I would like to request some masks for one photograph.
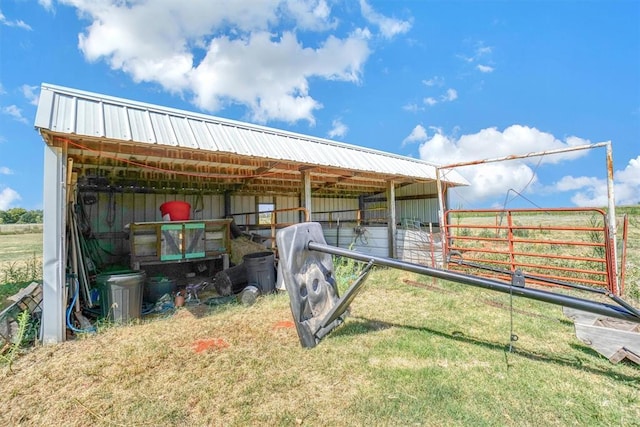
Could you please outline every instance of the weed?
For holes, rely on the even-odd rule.
[[[462,229],[458,229],[458,236],[471,236],[471,230],[467,228],[460,228]]]
[[[588,237],[590,242],[598,245],[604,243],[604,237],[602,231],[592,230],[588,232]],[[589,227],[594,228],[602,229],[604,223],[595,214],[589,218]],[[604,246],[593,246],[593,257],[596,258],[600,258],[600,259],[605,257],[605,250]]]
[[[350,283],[354,280],[358,273],[360,268],[360,264],[352,258],[341,257],[337,256],[334,259],[334,273],[336,281],[339,286],[339,289],[344,290],[348,287]]]
[[[526,228],[514,228],[512,232],[514,237],[523,238],[528,238],[530,234],[530,230]],[[517,222],[515,222],[515,227],[519,227],[522,225]]]
[[[10,370],[13,362],[17,356],[20,349],[31,335],[32,335],[34,328],[31,321],[31,316],[28,310],[24,310],[16,317],[18,328],[13,340],[5,354],[0,355],[0,361],[1,361],[8,365]]]
[[[37,257],[35,253],[33,253],[32,257],[21,262],[16,261],[6,264],[2,272],[2,275],[4,283],[14,283],[38,281],[42,279],[43,268],[42,265],[42,260]]]
[[[496,231],[489,229],[482,229],[479,234],[479,237],[486,238],[496,238]]]

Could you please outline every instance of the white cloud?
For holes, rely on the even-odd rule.
[[[484,42],[479,42],[475,52],[475,58],[478,58],[491,54],[493,50],[493,48],[488,46],[484,46]]]
[[[6,94],[6,91],[5,91],[3,86],[1,82],[0,83],[0,95]]]
[[[2,108],[2,113],[10,116],[15,120],[25,124],[28,123],[26,118],[22,115],[22,110],[18,107],[15,105],[12,105]]]
[[[9,209],[14,202],[21,200],[21,196],[14,190],[12,188],[6,187],[0,191],[0,210],[5,210]]]
[[[328,137],[330,138],[343,137],[347,134],[348,130],[348,127],[339,119],[335,119],[332,123],[332,128],[328,133]]]
[[[523,125],[512,125],[501,132],[495,128],[488,128],[472,134],[455,137],[444,135],[439,129],[431,128],[435,133],[432,137],[426,136],[419,147],[420,158],[437,164],[444,165],[470,161],[505,157],[511,155],[519,155],[536,152],[560,149],[589,143],[590,142],[573,136],[562,141],[547,133]],[[471,183],[471,187],[456,189],[455,192],[468,203],[472,204],[492,199],[496,200],[504,198],[510,189],[520,192],[526,189],[534,188],[539,180],[534,169],[539,164],[553,164],[583,156],[587,152],[582,150],[553,155],[455,168]]]
[[[27,24],[21,20],[16,20],[12,21],[7,19],[4,14],[0,11],[0,25],[19,28],[31,31],[33,29]]]
[[[79,11],[79,15],[90,22],[79,38],[78,46],[88,61],[105,61],[111,68],[128,73],[135,82],[156,82],[167,91],[185,96],[203,110],[214,112],[232,103],[248,106],[252,120],[263,122],[271,120],[315,122],[314,112],[323,106],[311,95],[310,79],[318,79],[360,83],[365,64],[370,54],[369,41],[373,36],[368,29],[356,28],[339,37],[320,33],[337,27],[341,22],[332,15],[331,2],[324,0],[303,0],[226,1],[223,7],[213,7],[210,0],[165,0],[161,2],[125,2],[118,0],[61,0]],[[408,31],[410,23],[385,17],[374,11],[364,0],[361,4],[363,16],[377,25],[385,38]],[[318,32],[312,45],[304,44],[297,36],[297,30]]]
[[[369,53],[366,41],[358,36],[341,39],[329,36],[323,45],[316,49],[304,48],[293,33],[286,33],[278,40],[273,40],[268,32],[253,33],[249,40],[233,40],[223,37],[212,42],[205,58],[190,74],[196,94],[194,100],[197,105],[206,110],[217,110],[226,102],[238,102],[250,106],[255,121],[264,122],[273,119],[288,121],[306,120],[314,124],[313,112],[323,106],[309,95],[308,78],[315,76],[331,80],[359,82],[362,66]]]
[[[423,84],[429,87],[438,86],[443,86],[444,82],[444,78],[438,76],[434,76],[434,77],[422,81]]]
[[[607,206],[609,197],[608,195],[607,180],[602,178],[581,176],[582,177],[565,176],[553,185],[553,189],[564,192],[571,191],[576,192],[571,198],[572,202],[581,207],[600,207]],[[614,196],[616,205],[631,205],[640,203],[640,156],[630,160],[623,170],[614,172]]]
[[[444,102],[450,102],[456,100],[458,97],[457,91],[454,89],[449,88],[446,92],[446,93],[441,96],[441,100]]]
[[[37,86],[31,86],[24,84],[20,88],[24,96],[29,102],[32,106],[33,105],[37,106],[38,104],[39,97],[36,93],[39,87]]]
[[[417,112],[422,110],[423,109],[416,104],[414,103],[410,103],[405,105],[402,108],[403,110],[408,111],[413,113],[417,113]]]
[[[360,0],[360,6],[364,17],[370,22],[378,26],[383,36],[384,37],[390,39],[397,35],[406,33],[410,30],[412,25],[410,21],[405,21],[387,17],[373,10],[366,0]]]
[[[423,103],[429,106],[433,106],[441,102],[452,102],[458,98],[458,92],[454,89],[450,88],[443,94],[439,98],[439,100],[433,97],[427,97],[423,99]]]
[[[297,24],[298,28],[313,31],[321,31],[335,28],[338,23],[337,19],[331,19],[331,9],[325,0],[286,0],[286,8]]]
[[[488,64],[492,63],[492,59],[493,47],[485,46],[484,41],[476,41],[474,42],[468,41],[474,45],[472,47],[473,51],[471,54],[462,54],[456,55],[463,61],[470,64],[476,64],[475,69],[482,73],[492,73],[496,69]]]
[[[438,102],[435,98],[431,97],[428,97],[423,99],[424,104],[431,106],[432,106],[438,103]]]
[[[13,173],[13,172],[10,168],[2,166],[0,166],[0,175],[12,175]]]
[[[52,11],[53,9],[53,0],[38,0],[38,2],[44,9],[48,11]]]
[[[402,142],[402,146],[412,143],[425,141],[427,138],[427,132],[425,128],[421,125],[417,125],[412,131],[409,136],[406,137]]]

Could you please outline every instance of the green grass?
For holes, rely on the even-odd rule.
[[[301,349],[295,329],[277,326],[291,318],[288,298],[284,294],[262,297],[251,307],[235,304],[204,310],[188,307],[167,318],[136,322],[127,326],[106,328],[103,332],[60,345],[37,347],[13,363],[13,370],[0,376],[4,391],[0,396],[2,425],[28,424],[101,425],[236,425],[379,425],[592,426],[636,425],[640,417],[640,368],[629,363],[612,364],[575,337],[571,322],[563,316],[560,307],[519,298],[513,299],[513,325],[511,319],[509,296],[462,285],[432,280],[397,270],[375,268],[363,290],[354,301],[345,323],[313,349]],[[194,343],[204,340],[223,340],[228,345],[196,353]],[[519,338],[509,353],[511,329]],[[429,289],[409,285],[416,282],[428,285]]]

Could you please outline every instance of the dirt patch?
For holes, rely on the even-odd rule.
[[[221,350],[229,347],[230,345],[224,339],[218,338],[211,339],[203,339],[195,341],[192,346],[196,353],[201,353],[208,350]]]

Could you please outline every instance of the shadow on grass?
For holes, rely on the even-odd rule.
[[[470,344],[493,351],[499,351],[508,355],[509,349],[508,345],[470,337],[459,331],[449,333],[425,327],[421,327],[392,323],[374,319],[351,317],[351,320],[332,333],[333,336],[354,336],[389,328],[396,328],[427,333],[444,338],[463,343]],[[631,376],[608,370],[587,366],[578,358],[564,358],[554,354],[537,353],[520,351],[515,347],[511,353],[533,361],[553,364],[576,369],[593,374],[607,377],[618,382],[624,382],[640,391],[640,384],[637,376]],[[570,344],[573,349],[579,351],[590,357],[601,357],[598,353],[587,347]]]

